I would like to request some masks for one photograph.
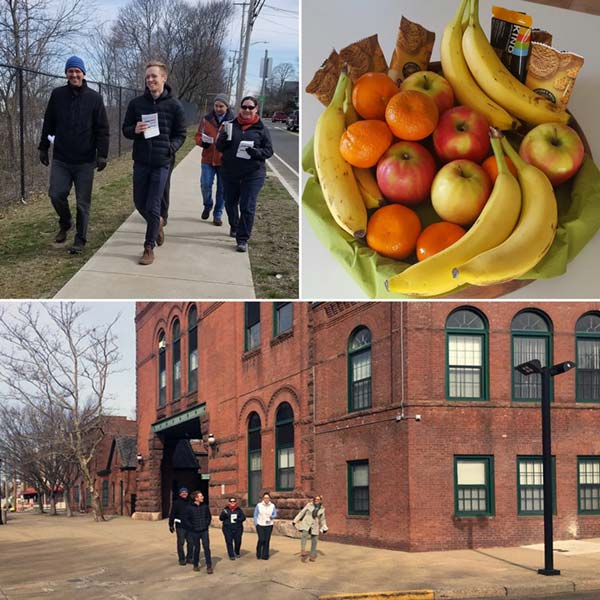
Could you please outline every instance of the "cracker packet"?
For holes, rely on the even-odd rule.
[[[335,90],[341,69],[342,63],[339,55],[335,49],[334,49],[326,60],[322,64],[320,68],[316,71],[312,79],[307,85],[305,89],[306,92],[315,96],[320,102],[326,106],[330,104]]]
[[[398,85],[412,73],[422,70],[428,70],[433,47],[435,39],[435,33],[427,30],[422,26],[409,20],[402,15],[398,33],[396,44],[391,61],[388,76]]]
[[[562,52],[548,45],[532,41],[527,77],[525,83],[528,87],[564,109],[566,109],[577,76],[584,62],[584,57],[570,52]]]
[[[375,34],[351,44],[340,50],[339,54],[341,63],[347,63],[349,76],[353,83],[361,76],[368,72],[387,72],[388,68],[387,62],[379,43],[377,34]]]

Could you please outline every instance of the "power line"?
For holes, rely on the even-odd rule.
[[[294,11],[285,9],[271,5],[265,5],[265,7],[280,12],[290,13],[296,15],[298,15],[298,11]]]

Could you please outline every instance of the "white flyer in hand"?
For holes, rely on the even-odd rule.
[[[142,115],[142,122],[147,123],[148,127],[144,132],[144,136],[146,139],[158,136],[160,135],[158,120],[158,113],[154,113],[150,114]]]
[[[203,132],[202,131],[201,139],[202,137],[202,142],[210,144],[212,144],[214,140],[214,138],[207,135]]]
[[[236,157],[244,159],[251,159],[250,155],[247,153],[247,149],[254,147],[254,141],[242,140],[239,145],[236,155]]]

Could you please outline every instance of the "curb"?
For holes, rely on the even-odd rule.
[[[433,590],[413,590],[411,591],[398,591],[378,592],[339,594],[334,594],[320,595],[318,600],[407,600],[435,600],[435,595]]]

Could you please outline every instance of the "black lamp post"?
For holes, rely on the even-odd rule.
[[[542,385],[541,389],[542,393],[542,435],[543,457],[544,502],[543,510],[544,520],[544,542],[545,564],[544,569],[538,569],[538,573],[547,576],[560,575],[560,570],[554,569],[553,562],[553,532],[552,509],[552,479],[551,426],[550,397],[550,385],[551,377],[564,373],[575,367],[575,362],[568,361],[549,367],[542,367],[538,358],[514,367],[517,371],[526,376],[536,373],[541,374]]]

